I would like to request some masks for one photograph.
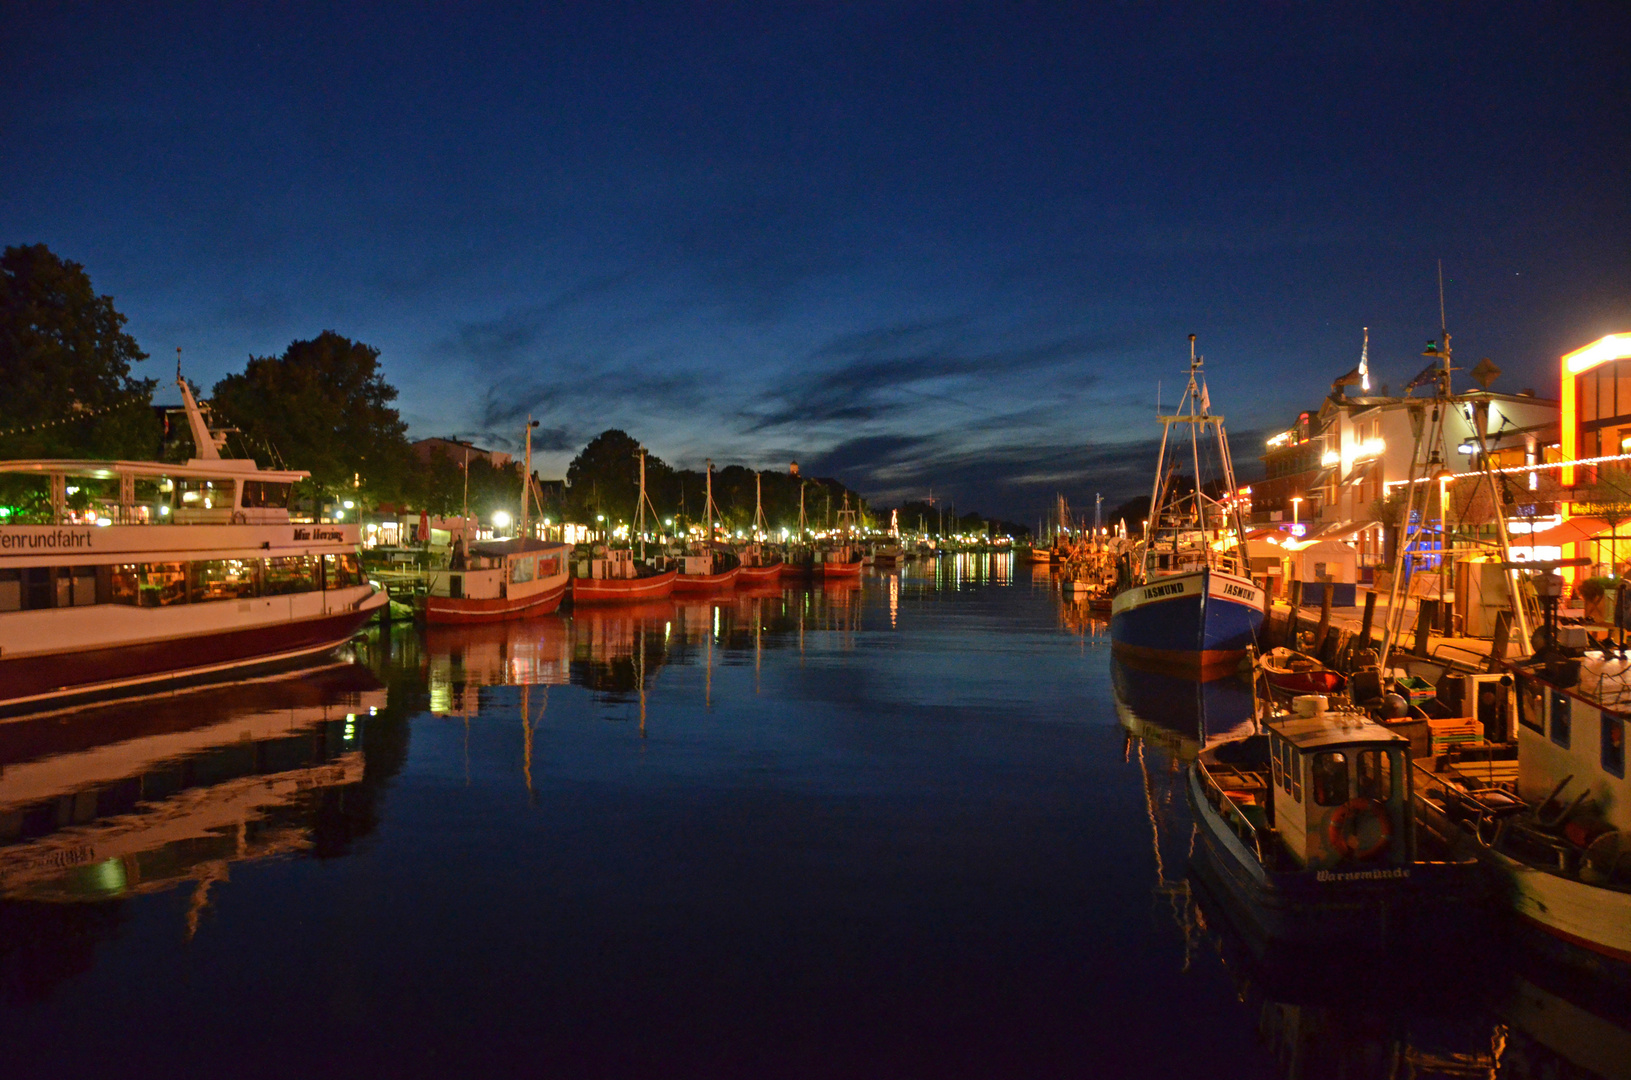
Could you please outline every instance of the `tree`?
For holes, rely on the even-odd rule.
[[[111,296],[97,296],[82,265],[61,259],[42,244],[5,248],[0,266],[0,431],[0,457],[150,458],[157,452],[161,427],[150,406],[155,380],[131,378],[131,365],[147,358],[124,328],[127,319],[114,308]]]
[[[390,403],[398,393],[383,377],[378,364],[379,350],[327,330],[312,341],[293,341],[281,357],[251,357],[244,373],[223,378],[213,389],[211,404],[218,416],[247,435],[248,449],[259,462],[310,471],[310,485],[320,497],[359,494],[372,502],[400,500],[410,468],[405,424]]]
[[[638,442],[622,430],[610,429],[592,439],[569,465],[566,477],[570,490],[570,508],[580,521],[593,522],[602,513],[611,522],[632,522],[635,517],[639,486]],[[657,457],[647,455],[647,491],[654,492],[668,487],[672,470]]]

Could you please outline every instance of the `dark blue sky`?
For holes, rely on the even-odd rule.
[[[835,473],[879,499],[951,494],[961,505],[1033,520],[1058,488],[1077,502],[1130,495],[1148,483],[1157,379],[1171,400],[1193,331],[1209,360],[1214,408],[1229,417],[1243,472],[1255,466],[1263,432],[1285,424],[1355,363],[1367,324],[1376,376],[1399,386],[1421,366],[1420,345],[1439,328],[1434,261],[1442,257],[1458,359],[1493,358],[1507,373],[1496,388],[1556,390],[1557,355],[1631,323],[1631,14],[1627,5],[1177,6],[900,4],[458,5],[0,5],[0,243],[48,243],[113,296],[162,377],[177,345],[202,384],[328,328],[377,346],[412,431],[512,444],[529,409],[544,421],[547,474],[600,429],[622,426],[670,462],[735,461]]]

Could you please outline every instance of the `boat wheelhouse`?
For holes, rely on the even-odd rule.
[[[1175,415],[1158,417],[1164,430],[1151,497],[1151,514],[1142,543],[1134,556],[1132,582],[1115,596],[1111,606],[1112,647],[1124,655],[1206,677],[1234,669],[1255,644],[1264,618],[1264,591],[1251,580],[1223,417],[1212,414],[1202,372],[1203,361],[1194,351],[1195,337],[1191,334],[1189,379]],[[1189,456],[1172,430],[1179,425],[1190,428]],[[1193,472],[1187,491],[1178,474],[1187,456]],[[1207,458],[1215,475],[1215,486],[1205,481]]]
[[[350,639],[388,600],[361,573],[356,524],[294,522],[289,510],[295,484],[310,474],[295,470],[261,470],[254,461],[219,458],[220,437],[208,430],[189,388],[182,388],[201,456],[179,464],[133,461],[27,460],[0,462],[0,487],[6,511],[0,515],[0,716],[37,711],[103,697],[165,690],[256,669],[296,663],[331,652]]]
[[[676,569],[659,570],[636,558],[633,550],[596,544],[586,550],[579,550],[573,556],[571,591],[573,604],[642,602],[666,599],[672,594],[678,573]]]

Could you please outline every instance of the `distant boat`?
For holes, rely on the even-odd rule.
[[[1212,414],[1192,334],[1189,379],[1175,415],[1158,417],[1164,428],[1151,499],[1151,516],[1133,562],[1133,581],[1112,601],[1111,644],[1118,653],[1204,675],[1234,669],[1256,641],[1264,616],[1264,592],[1250,579],[1231,461],[1222,417]],[[1191,490],[1183,491],[1177,471],[1180,465],[1177,442],[1190,441],[1197,469],[1201,464],[1199,436],[1214,431],[1218,487],[1209,491],[1205,476],[1194,476]],[[1191,440],[1173,440],[1174,424],[1192,428]]]
[[[782,556],[767,545],[755,542],[743,548],[739,554],[741,562],[740,571],[736,579],[737,587],[774,583],[779,580],[782,570]]]
[[[817,561],[814,568],[825,579],[858,579],[863,566],[863,556],[859,547],[848,543],[819,548],[815,553]]]
[[[700,545],[690,553],[675,557],[675,565],[678,573],[674,580],[673,591],[675,595],[696,595],[727,591],[731,589],[743,569],[741,562],[735,554],[721,545]]]
[[[529,539],[512,538],[472,544],[461,568],[436,572],[432,577],[428,594],[424,598],[424,617],[428,624],[446,624],[492,622],[551,613],[558,608],[567,591],[570,545]]]
[[[572,566],[571,594],[574,605],[589,603],[629,603],[665,599],[672,594],[678,571],[674,569],[659,570],[635,559],[633,551],[626,549],[609,549],[597,544],[585,557],[581,554],[575,557]]]

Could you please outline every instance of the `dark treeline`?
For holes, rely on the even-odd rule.
[[[217,382],[206,397],[214,425],[231,428],[227,452],[268,466],[309,471],[297,496],[312,509],[350,500],[360,509],[388,507],[452,516],[465,506],[482,519],[519,509],[520,477],[515,468],[493,466],[483,455],[460,461],[440,453],[423,462],[408,442],[406,425],[392,404],[398,394],[381,373],[378,349],[327,330],[310,340],[296,340],[278,356],[250,356],[244,369]],[[182,460],[196,453],[186,421],[151,404],[160,379],[133,377],[133,366],[147,360],[109,296],[98,296],[83,266],[36,245],[6,248],[0,259],[0,384],[0,458],[62,457]],[[596,437],[574,458],[565,483],[543,483],[546,514],[589,523],[602,513],[611,521],[633,521],[638,471],[633,438],[615,429]],[[798,526],[800,489],[811,528],[836,525],[846,494],[860,524],[867,510],[857,494],[831,478],[804,479],[776,470],[762,473],[764,512],[772,528]],[[704,510],[705,474],[676,468],[651,455],[647,460],[648,492],[659,517],[701,521]],[[747,530],[754,520],[754,471],[734,464],[715,471],[714,495],[729,528]]]
[[[898,508],[899,527],[904,531],[937,536],[946,535],[972,535],[1028,537],[1032,529],[1022,523],[986,517],[976,512],[960,512],[956,506],[945,502],[938,502],[932,505],[925,501],[909,500]],[[882,510],[878,514],[879,525],[888,526],[890,510]]]
[[[771,529],[798,527],[802,488],[806,523],[814,530],[837,525],[847,495],[849,508],[857,512],[857,525],[871,519],[861,497],[834,479],[797,477],[789,471],[755,471],[737,464],[715,469],[712,494],[728,529],[749,531],[755,518],[755,475],[761,483],[763,511]],[[626,433],[612,428],[596,437],[576,456],[568,467],[561,511],[572,520],[591,521],[602,514],[613,523],[634,522],[639,482],[638,442]],[[646,457],[646,490],[658,518],[700,522],[704,515],[707,481],[704,471],[674,468],[649,452]]]

